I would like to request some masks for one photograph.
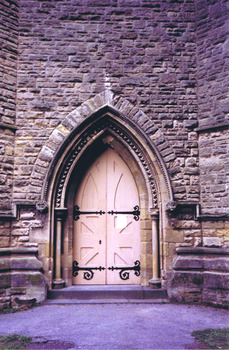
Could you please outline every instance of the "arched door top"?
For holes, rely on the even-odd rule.
[[[135,135],[131,137],[130,134],[130,124],[128,130],[127,127],[122,125],[106,113],[106,114],[95,123],[82,132],[75,142],[74,145],[72,144],[68,153],[65,157],[65,161],[59,174],[56,190],[55,203],[56,208],[64,206],[65,200],[65,191],[71,174],[78,160],[89,146],[98,139],[103,139],[103,142],[110,143],[111,147],[115,147],[115,139],[126,148],[133,155],[143,172],[145,180],[149,187],[151,201],[152,207],[156,208],[158,205],[158,191],[156,186],[155,178],[159,175],[154,163],[149,158],[149,156],[145,155],[144,147],[140,144]]]
[[[113,135],[123,143],[134,156],[139,163],[144,172],[151,189],[152,197],[152,207],[157,207],[158,197],[156,180],[157,176],[164,182],[164,191],[167,192],[167,200],[173,201],[173,193],[166,165],[152,139],[152,131],[154,136],[153,139],[156,143],[158,137],[160,140],[160,145],[167,141],[151,120],[142,112],[136,109],[127,101],[121,98],[117,101],[112,100],[111,94],[104,94],[104,101],[102,101],[102,94],[98,94],[100,95],[89,101],[67,116],[63,122],[56,128],[50,136],[49,140],[42,149],[36,162],[32,176],[36,177],[37,166],[40,170],[39,164],[49,163],[49,167],[43,182],[43,187],[41,193],[41,203],[45,201],[51,204],[50,200],[53,201],[53,188],[55,188],[56,197],[55,200],[55,206],[59,207],[64,204],[63,190],[66,188],[68,177],[71,172],[72,165],[76,160],[95,139],[102,133],[106,133]],[[96,107],[103,102],[101,109]]]

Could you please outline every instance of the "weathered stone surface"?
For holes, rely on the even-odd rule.
[[[18,69],[18,125],[25,125],[24,132],[32,129],[34,136],[38,139],[41,128],[52,130],[52,125],[62,123],[70,132],[77,124],[66,117],[63,122],[63,117],[74,111],[74,108],[81,105],[79,113],[82,118],[93,110],[95,106],[91,109],[91,97],[105,90],[110,91],[119,89],[118,95],[126,101],[118,107],[122,113],[129,114],[133,107],[127,103],[134,101],[134,105],[141,109],[141,116],[137,115],[137,122],[148,134],[153,134],[154,130],[146,120],[155,120],[166,132],[166,137],[174,143],[174,135],[183,135],[182,150],[188,138],[187,127],[192,128],[196,121],[196,111],[197,102],[195,98],[195,63],[192,50],[195,25],[194,5],[190,2],[174,9],[173,5],[167,4],[168,8],[166,12],[155,12],[153,6],[149,11],[137,1],[136,6],[126,8],[124,4],[119,3],[117,8],[111,8],[111,4],[95,4],[93,8],[93,24],[91,8],[83,6],[78,14],[73,14],[71,1],[61,5],[55,4],[48,11],[47,18],[55,18],[54,26],[45,28],[46,24],[42,15],[41,6],[46,6],[46,1],[42,3],[36,0],[33,4],[33,13],[29,12],[24,2],[20,8],[21,19],[20,27],[22,31],[26,28],[25,36],[26,40],[20,42],[20,57]],[[170,27],[170,18],[167,14],[170,7],[179,15],[179,22],[173,19]],[[164,156],[166,163],[171,163],[176,157],[171,153]],[[57,144],[63,140],[54,131],[52,143]],[[192,118],[186,124],[178,123],[177,119],[186,119],[185,111],[189,111],[187,118]],[[184,57],[184,61],[190,60],[190,65],[187,67],[181,63],[180,56]],[[164,66],[164,60],[169,60],[171,66],[167,71]],[[27,23],[33,23],[36,30],[28,30]],[[184,44],[181,49],[179,39],[185,35]],[[166,48],[167,41],[173,43],[169,52]],[[147,21],[161,25],[152,26],[144,25]],[[157,138],[156,142],[159,146],[164,138]],[[46,137],[44,133],[40,139],[45,143]],[[28,75],[28,70],[33,63],[33,70]],[[27,119],[27,125],[23,124],[23,119]],[[138,15],[139,11],[143,14],[143,18]],[[84,28],[79,24],[84,21]],[[97,109],[102,106],[98,102]],[[188,191],[184,198],[192,192]],[[131,27],[125,23],[132,23]],[[176,66],[180,64],[178,72]],[[166,31],[170,32],[169,38]],[[40,151],[37,147],[36,154]],[[60,14],[65,13],[66,17]]]
[[[170,222],[172,227],[179,229],[196,229],[201,227],[201,226],[200,222],[192,220],[182,220],[172,219]]]
[[[227,273],[219,273],[219,274],[205,271],[207,272],[204,273],[204,282],[203,287],[209,289],[222,289],[229,290],[229,277],[228,273],[229,269],[228,268]]]
[[[175,266],[172,268],[175,270],[200,270],[204,269],[204,262],[202,258],[194,257],[193,258],[187,257],[189,258],[177,259]]]
[[[16,104],[17,65],[18,26],[19,6],[17,0],[10,1],[3,1],[0,5],[0,60],[0,125],[0,155],[2,155],[0,162],[0,171],[1,175],[0,186],[0,215],[4,215],[8,216],[12,215],[12,190],[13,174],[14,152],[14,134],[15,130]],[[7,129],[7,124],[10,127]]]
[[[200,272],[194,272],[190,273],[186,271],[184,272],[177,272],[177,271],[173,273],[172,277],[169,281],[167,288],[167,292],[170,300],[174,302],[197,303],[202,303],[202,296],[203,274]]]
[[[205,270],[218,271],[225,272],[223,271],[228,272],[229,270],[229,258],[224,258],[224,259],[217,257],[218,258],[206,259],[205,258],[204,265]]]
[[[202,302],[215,305],[229,306],[228,298],[229,292],[229,251],[217,248],[178,248],[177,250],[178,256],[173,267],[174,272],[172,274],[168,283],[168,293],[169,297],[172,301],[195,302],[201,303]]]
[[[222,238],[218,237],[204,237],[203,240],[203,246],[208,247],[221,247],[222,245]]]
[[[11,265],[11,269],[18,270],[41,270],[42,268],[42,264],[37,258],[33,257],[23,257],[19,259],[20,258],[13,258],[13,256],[10,260]]]
[[[4,249],[0,249],[0,284],[3,289],[2,294],[4,296],[0,302],[0,308],[12,306],[23,307],[27,301],[33,300],[33,304],[35,304],[44,301],[46,297],[46,282],[42,271],[42,263],[37,258],[38,249],[18,248],[6,248]],[[25,301],[20,303],[20,300]]]
[[[229,177],[228,173],[229,161],[229,149],[228,145],[226,146],[229,135],[229,130],[224,130],[220,132],[212,132],[210,136],[206,133],[200,133],[200,170],[201,192],[202,213],[208,215],[214,214],[229,215],[229,207],[227,201],[224,199],[228,199],[228,187]],[[225,151],[222,153],[222,146],[225,145]],[[218,155],[215,153],[218,149]],[[207,148],[203,147],[207,144]]]
[[[226,72],[219,72],[218,67],[224,63],[224,56],[227,45],[227,28],[225,20],[228,9],[226,2],[222,1],[215,3],[209,3],[203,0],[201,8],[197,7],[196,16],[196,22],[199,23],[196,30],[197,40],[197,58],[198,62],[197,69],[197,76],[199,84],[199,112],[201,117],[199,126],[205,126],[209,127],[217,125],[217,123],[225,121],[228,123],[228,103],[225,91],[228,90],[228,64],[225,71]],[[213,103],[217,100],[217,104]]]
[[[12,0],[11,3],[8,1],[3,1],[0,6],[1,12],[1,20],[0,25],[1,29],[0,44],[1,44],[0,61],[1,82],[0,89],[1,102],[0,115],[0,121],[4,123],[14,124],[16,112],[15,106],[16,104],[16,90],[17,68],[16,64],[17,60],[17,53],[18,31],[18,0]]]

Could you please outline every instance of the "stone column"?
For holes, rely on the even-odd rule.
[[[161,282],[159,276],[159,231],[159,210],[155,208],[156,209],[151,208],[149,212],[150,212],[152,220],[152,277],[149,281],[151,288],[160,288],[161,286]]]
[[[53,282],[53,288],[63,288],[65,283],[64,282],[61,275],[61,245],[63,229],[63,224],[67,214],[67,208],[55,208],[55,229],[56,227],[55,234],[56,237],[55,242],[55,276]]]

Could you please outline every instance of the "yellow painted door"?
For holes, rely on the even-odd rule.
[[[74,221],[74,258],[77,269],[76,277],[73,277],[73,284],[140,284],[140,277],[138,272],[129,268],[137,266],[140,259],[140,221],[135,220],[132,213],[123,214],[123,212],[132,212],[135,206],[139,204],[138,192],[134,179],[130,170],[126,164],[117,153],[110,149],[108,149],[96,160],[87,172],[83,180],[76,196],[75,203],[79,208],[80,213],[77,220]]]

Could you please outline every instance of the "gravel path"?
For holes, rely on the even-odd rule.
[[[30,348],[37,349],[137,349],[194,349],[196,345],[191,334],[192,331],[208,328],[221,328],[229,326],[228,311],[224,309],[218,309],[210,307],[169,304],[116,304],[45,305],[28,310],[11,314],[0,315],[0,335],[5,335],[14,333],[27,335],[32,337],[35,342],[40,342],[40,348],[33,344]]]

